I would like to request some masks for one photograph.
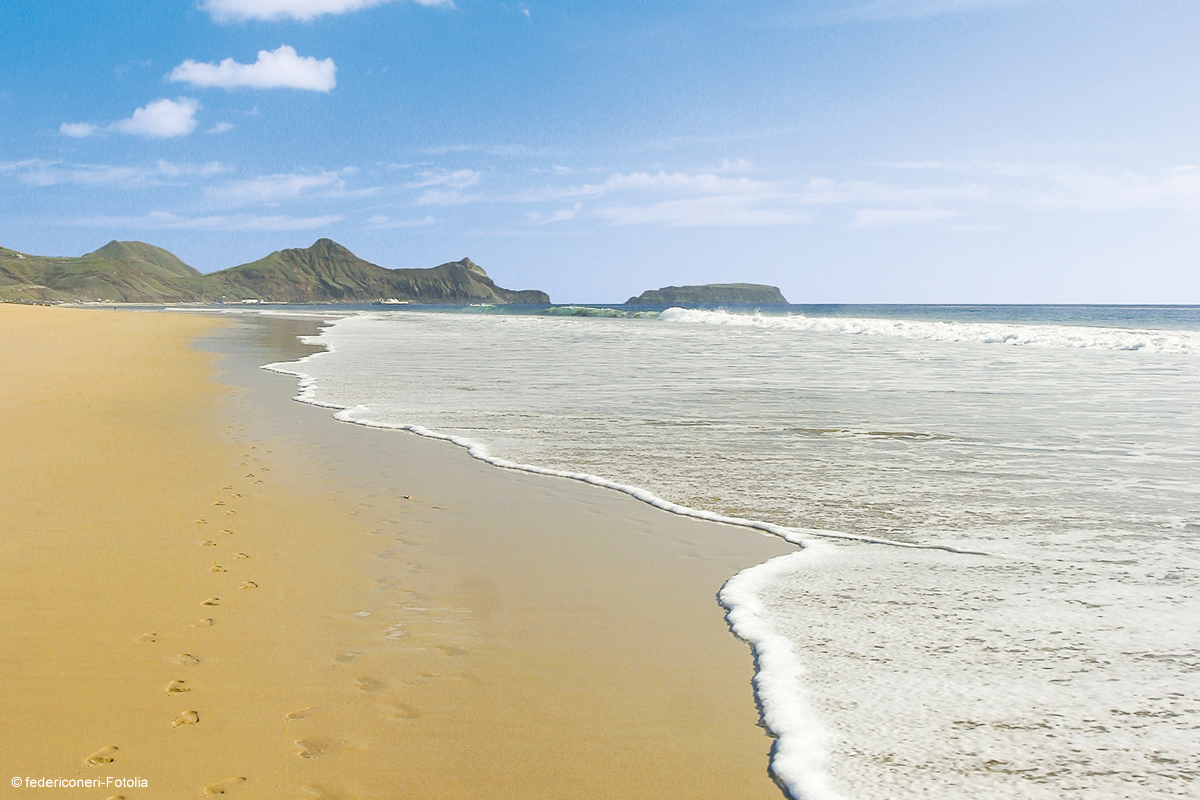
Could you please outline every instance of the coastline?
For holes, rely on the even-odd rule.
[[[55,471],[55,480],[9,485],[5,505],[28,508],[3,566],[5,620],[24,620],[6,635],[4,717],[11,722],[2,741],[12,772],[86,778],[98,770],[84,760],[103,747],[116,746],[108,772],[146,777],[151,795],[195,796],[210,786],[235,796],[377,797],[400,793],[436,797],[595,796],[779,797],[766,769],[771,741],[756,724],[750,649],[731,635],[714,596],[730,575],[794,548],[760,534],[664,513],[624,495],[564,480],[495,469],[442,442],[341,424],[327,411],[291,401],[296,382],[258,367],[312,352],[293,338],[317,322],[267,318],[221,322],[182,314],[39,309],[23,312],[19,352],[40,345],[26,333],[31,320],[55,319],[61,360],[87,388],[76,403],[62,398],[61,378],[47,373],[38,397],[4,394],[6,406],[25,408],[24,447],[3,457]],[[145,373],[141,391],[106,380],[112,354],[147,345],[153,331],[157,367],[130,357],[121,375]],[[89,482],[109,503],[101,508],[70,506]],[[49,509],[74,508],[52,539],[45,537]],[[108,469],[115,446],[138,470]],[[80,563],[79,552],[100,553],[102,570]],[[102,414],[92,393],[114,390]],[[71,420],[69,440],[60,439],[61,416]],[[161,385],[166,368],[188,375]],[[175,679],[193,691],[168,694]],[[192,710],[199,720],[172,725]],[[66,571],[73,581],[45,580]]]

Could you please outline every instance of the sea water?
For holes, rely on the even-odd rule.
[[[496,463],[580,477],[619,488],[674,511],[750,522],[804,545],[801,550],[732,576],[720,595],[735,631],[756,646],[756,687],[767,726],[778,738],[771,770],[796,798],[1111,798],[1200,797],[1200,310],[1192,308],[892,307],[795,308],[775,314],[675,308],[649,314],[609,308],[570,307],[501,314],[492,309],[362,311],[332,322],[317,339],[330,351],[278,369],[303,376],[305,400],[338,408],[341,420],[445,436]]]

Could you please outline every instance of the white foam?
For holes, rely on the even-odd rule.
[[[809,317],[800,314],[790,315],[738,314],[723,310],[706,310],[672,307],[662,312],[658,320],[667,322],[782,329],[866,336],[888,336],[919,340],[1055,348],[1090,348],[1175,354],[1200,354],[1200,332],[1087,326],[998,323],[977,323],[869,318]]]
[[[776,780],[783,784],[791,796],[803,800],[840,800],[844,796],[831,788],[826,769],[828,733],[812,710],[804,680],[805,671],[792,640],[775,631],[761,597],[780,576],[795,569],[794,564],[802,558],[809,567],[833,555],[830,545],[810,540],[801,552],[778,557],[742,571],[726,582],[719,593],[719,600],[727,610],[727,619],[733,632],[752,646],[757,668],[753,681],[756,695],[761,705],[763,722],[777,738],[771,757],[770,768]]]

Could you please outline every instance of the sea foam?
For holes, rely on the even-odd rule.
[[[658,318],[661,322],[702,324],[872,336],[887,336],[926,341],[990,344],[1052,348],[1090,348],[1175,354],[1200,354],[1200,332],[1190,331],[1115,328],[1077,325],[1047,325],[983,322],[976,323],[874,318],[812,317],[798,314],[778,315],[732,313],[725,310],[707,310],[672,307],[663,311]]]

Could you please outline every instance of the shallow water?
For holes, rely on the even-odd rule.
[[[1189,309],[905,308],[769,316],[673,309],[654,317],[377,311],[337,320],[319,339],[334,350],[293,368],[310,376],[309,399],[348,409],[347,420],[384,425],[413,425],[470,440],[503,460],[612,479],[689,507],[788,526],[801,541],[819,530],[983,552],[985,556],[840,541],[810,548],[740,574],[725,591],[741,633],[778,656],[766,659],[758,684],[770,727],[783,737],[773,768],[794,794],[815,797],[1196,797],[1200,761],[1200,704],[1193,699],[1200,662],[1200,599],[1200,315]]]

